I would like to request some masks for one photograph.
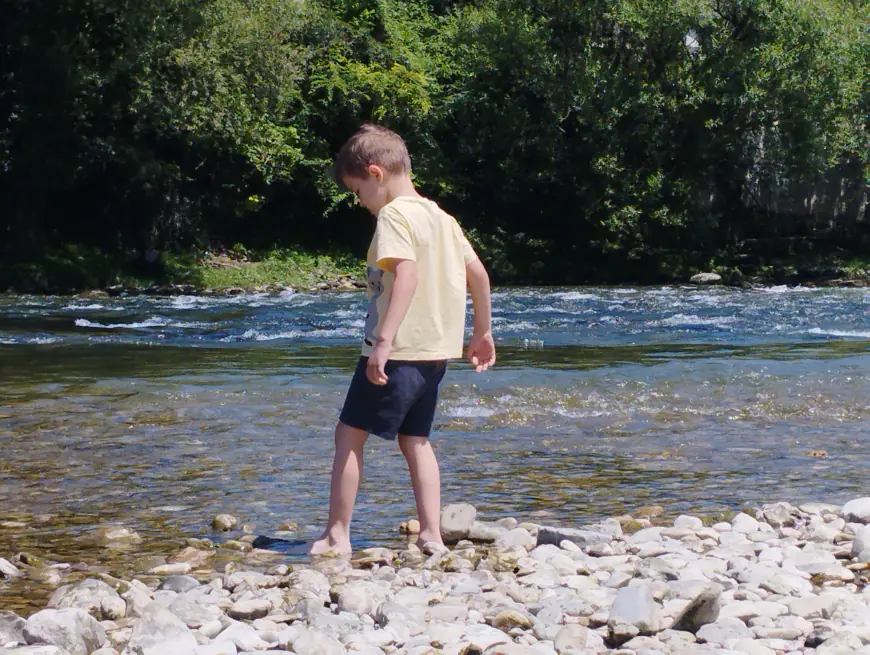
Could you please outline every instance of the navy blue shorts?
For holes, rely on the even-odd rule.
[[[341,422],[352,427],[364,430],[371,434],[387,439],[395,439],[397,435],[426,437],[430,435],[438,399],[438,390],[447,368],[447,361],[388,361],[384,369],[389,381],[384,385],[375,385],[366,377],[367,357],[361,357],[354,373],[340,417]]]

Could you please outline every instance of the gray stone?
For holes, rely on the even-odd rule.
[[[4,558],[0,558],[0,574],[8,578],[17,576],[21,574],[20,570],[14,565],[10,562]]]
[[[490,523],[478,521],[474,521],[472,525],[467,538],[475,542],[488,543],[494,542],[501,535],[509,530],[505,527],[496,523]]]
[[[68,651],[62,649],[52,645],[42,645],[38,646],[28,646],[16,647],[8,649],[0,650],[3,655],[69,655]],[[93,655],[95,655],[100,651],[94,651]],[[116,655],[113,650],[111,655]]]
[[[238,523],[238,519],[230,514],[220,514],[215,516],[212,522],[212,528],[217,531],[228,531],[233,529]]]
[[[686,607],[676,618],[673,625],[674,630],[689,632],[695,634],[704,625],[717,622],[721,607],[722,588],[718,585],[710,585],[699,592]]]
[[[123,655],[162,655],[168,651],[173,653],[185,652],[179,649],[188,648],[187,653],[199,645],[194,635],[186,625],[170,611],[156,603],[152,603],[138,620],[133,625],[132,634]]]
[[[239,651],[265,650],[272,645],[261,638],[253,627],[247,624],[236,621],[233,621],[229,626],[216,637],[216,641],[230,641],[234,643]]]
[[[794,516],[797,510],[790,503],[780,502],[762,506],[761,511],[763,520],[775,528],[794,526]]]
[[[805,641],[805,646],[809,648],[816,648],[831,638],[836,634],[833,628],[829,626],[820,626],[813,630],[807,637]]]
[[[73,585],[66,585],[59,588],[52,595],[47,605],[51,609],[77,608],[84,610],[99,619],[108,619],[121,618],[116,616],[111,617],[103,615],[102,604],[104,599],[116,599],[121,602],[121,598],[115,590],[105,582],[95,579],[87,579]]]
[[[199,581],[195,578],[185,575],[171,575],[162,581],[158,588],[160,590],[172,591],[181,594],[201,586]]]
[[[773,593],[784,596],[804,596],[812,593],[812,584],[807,580],[797,575],[778,569],[767,579],[760,584],[760,588]]]
[[[112,597],[108,596],[102,598],[100,605],[100,614],[104,620],[114,621],[125,618],[127,609],[125,601],[119,596]]]
[[[24,634],[25,620],[15,613],[10,611],[0,610],[0,647],[10,644],[21,643],[27,643]]]
[[[722,277],[715,273],[706,272],[693,275],[690,279],[690,283],[700,285],[716,284],[721,283]]]
[[[582,548],[588,547],[593,544],[602,544],[609,543],[614,538],[609,533],[590,530],[576,529],[566,529],[541,526],[538,531],[536,545],[539,546],[550,544],[560,546],[563,541],[571,542]]]
[[[103,546],[110,547],[123,547],[138,544],[142,542],[142,538],[133,530],[128,528],[116,526],[108,526],[96,530],[93,534],[97,543]]]
[[[650,586],[643,584],[621,588],[618,592],[611,608],[607,621],[611,641],[615,643],[624,643],[620,639],[629,633],[618,634],[617,626],[629,625],[637,628],[639,634],[647,635],[657,633],[660,629],[660,610],[658,604],[654,601]]]
[[[148,572],[154,575],[183,575],[191,571],[192,567],[190,562],[178,562],[170,564],[162,564],[151,568]]]
[[[345,655],[347,651],[340,641],[331,636],[312,630],[300,629],[300,633],[293,643],[293,649],[295,653],[310,655]]]
[[[685,515],[681,515],[676,518],[673,524],[675,528],[691,530],[698,530],[703,528],[703,523],[701,519],[697,517]]]
[[[339,610],[361,615],[374,613],[377,607],[387,599],[387,589],[379,584],[371,581],[356,581],[334,587],[332,593],[336,600]]]
[[[232,618],[244,620],[252,620],[264,617],[272,610],[272,603],[265,599],[250,598],[250,599],[240,600],[234,603],[227,613]]]
[[[846,632],[839,632],[819,646],[816,650],[816,655],[854,655],[863,645],[862,640],[853,634]]]
[[[202,605],[192,602],[183,596],[179,596],[172,601],[167,610],[171,612],[190,629],[199,629],[222,617],[223,613],[216,605]]]
[[[442,509],[441,516],[441,529],[442,539],[447,543],[455,543],[468,537],[477,515],[477,511],[475,507],[469,504],[463,503],[458,504],[449,504]]]
[[[842,511],[848,520],[865,524],[870,523],[870,497],[863,497],[848,502],[843,506]]]
[[[561,627],[556,635],[554,642],[554,646],[557,653],[561,653],[566,652],[572,649],[579,649],[587,647],[588,633],[588,629],[582,625],[576,624],[571,624]]]
[[[754,636],[749,628],[739,619],[732,618],[730,619],[723,619],[716,622],[702,626],[698,631],[696,636],[700,641],[724,646],[729,640],[750,639]]]
[[[47,609],[36,613],[27,620],[23,632],[27,644],[45,644],[57,646],[73,655],[86,655],[106,644],[106,630],[85,610],[76,608],[66,608],[62,609]]]
[[[523,548],[528,549],[535,547],[537,543],[536,538],[531,535],[526,529],[517,527],[499,536],[495,541],[495,547],[501,549],[507,549],[519,546]]]
[[[856,531],[855,538],[852,545],[851,554],[852,558],[859,558],[864,551],[870,548],[870,525],[859,526]]]
[[[792,614],[799,616],[805,619],[826,618],[830,618],[840,603],[839,598],[831,595],[820,595],[797,598],[787,601],[788,607]]]

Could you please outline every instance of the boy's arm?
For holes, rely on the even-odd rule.
[[[466,273],[472,299],[474,314],[474,325],[472,337],[467,350],[467,359],[474,366],[477,372],[482,372],[496,363],[496,352],[491,330],[491,298],[489,277],[485,268],[479,259],[475,259],[466,265]]]
[[[390,301],[379,331],[375,347],[369,358],[366,371],[368,379],[374,384],[383,385],[388,381],[384,369],[385,365],[389,359],[396,334],[407,312],[413,298],[417,283],[417,264],[415,260],[392,258],[386,258],[378,262],[379,266],[395,274]]]

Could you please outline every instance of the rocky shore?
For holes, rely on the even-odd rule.
[[[611,653],[656,655],[817,653],[821,655],[870,654],[870,498],[860,498],[843,505],[775,503],[709,526],[695,516],[681,516],[665,525],[657,522],[655,509],[578,528],[558,528],[513,520],[481,521],[470,504],[445,507],[443,532],[450,549],[430,544],[396,552],[383,548],[364,549],[349,559],[325,556],[302,564],[275,564],[248,571],[231,562],[220,571],[212,569],[214,543],[192,538],[185,549],[138,580],[123,581],[104,574],[58,587],[45,609],[25,618],[0,610],[0,653],[39,655],[220,655],[266,651],[309,655],[358,654],[457,655],[534,655]],[[2,576],[30,576],[33,568],[20,556],[0,560]],[[70,566],[60,563],[51,566],[60,585]],[[122,528],[105,538],[134,540],[135,534]],[[215,528],[233,527],[233,516],[216,517]],[[253,539],[236,541],[251,550]],[[413,533],[413,520],[402,527]]]

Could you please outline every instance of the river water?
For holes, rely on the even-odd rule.
[[[459,363],[447,373],[433,439],[442,468],[444,502],[471,502],[487,520],[507,516],[569,526],[658,503],[670,514],[690,511],[708,515],[775,500],[841,502],[870,492],[870,291],[859,289],[770,288],[750,290],[666,287],[640,288],[502,289],[494,294],[494,324],[499,350],[498,367],[480,376]],[[314,538],[326,519],[333,429],[357,355],[365,308],[362,293],[308,294],[291,293],[161,298],[0,297],[0,558],[24,551],[105,567],[118,575],[134,575],[138,555],[175,553],[191,535],[225,539],[208,528],[213,515],[226,511],[256,526],[256,534],[273,535],[283,521],[297,522],[299,540]],[[372,438],[367,446],[365,475],[355,515],[354,546],[401,544],[397,526],[415,513],[409,478],[396,444]],[[96,527],[112,524],[134,528],[145,540],[122,554],[95,548],[89,538]],[[0,581],[0,606],[37,607],[49,590]],[[291,542],[277,546],[287,558],[300,557],[303,548]]]

